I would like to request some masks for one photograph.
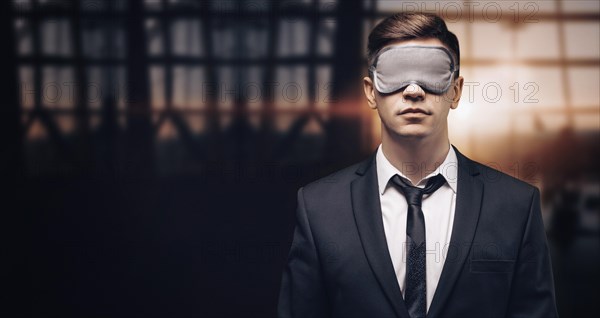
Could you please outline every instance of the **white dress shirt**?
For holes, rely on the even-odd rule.
[[[443,175],[447,182],[435,192],[429,195],[424,195],[422,203],[422,210],[424,214],[426,233],[426,275],[427,297],[427,311],[429,308],[443,268],[450,241],[454,219],[457,187],[458,165],[456,154],[451,145],[444,161],[435,170],[419,181],[416,186],[421,187],[425,186],[429,177],[435,176],[439,173]],[[406,268],[406,229],[408,205],[403,194],[390,182],[390,178],[397,174],[406,179],[411,184],[410,180],[391,164],[385,156],[380,143],[376,156],[376,166],[383,222],[388,248],[399,285],[404,297]]]

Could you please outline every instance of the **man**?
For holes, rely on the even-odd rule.
[[[459,74],[459,47],[457,37],[449,31],[441,18],[433,14],[400,13],[383,20],[370,32],[368,46],[369,76],[364,78],[364,91],[370,108],[378,111],[382,125],[382,141],[376,152],[366,160],[305,186],[298,191],[297,223],[287,266],[283,274],[278,311],[279,317],[371,317],[428,318],[509,317],[548,318],[557,316],[552,275],[540,209],[539,189],[467,158],[449,143],[447,117],[450,110],[458,107],[464,79]]]

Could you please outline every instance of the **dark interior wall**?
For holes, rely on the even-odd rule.
[[[9,308],[29,317],[274,317],[281,274],[291,242],[298,187],[367,155],[357,145],[361,131],[359,118],[322,120],[322,113],[299,112],[287,132],[273,129],[278,115],[272,102],[279,96],[268,96],[260,128],[250,128],[242,96],[234,97],[233,124],[226,127],[219,124],[219,108],[209,104],[206,115],[210,124],[204,134],[193,135],[186,124],[187,114],[169,110],[162,115],[173,123],[178,132],[176,140],[160,141],[157,136],[161,127],[153,120],[149,68],[152,64],[193,66],[194,60],[179,60],[170,53],[159,59],[150,57],[147,50],[146,12],[143,0],[132,0],[114,14],[109,11],[85,11],[86,1],[58,1],[46,11],[34,1],[30,9],[15,8],[6,0],[1,7],[14,18],[3,20],[2,32],[7,42],[16,43],[13,23],[21,18],[30,22],[33,39],[43,40],[42,22],[46,19],[68,19],[73,49],[68,56],[45,56],[40,45],[35,45],[33,55],[16,57],[13,45],[2,62],[9,71],[3,78],[7,95],[2,119],[2,137],[10,149],[2,164],[4,180],[11,190],[3,212],[6,244],[13,261],[7,269],[14,300]],[[114,69],[114,65],[121,65],[125,71],[126,111],[122,112],[111,95],[104,99],[102,109],[95,115],[84,101],[89,91],[79,84],[75,106],[61,113],[45,106],[42,77],[45,66],[69,66],[74,70],[76,83],[87,83],[91,67],[98,66],[107,73]],[[337,97],[347,92],[361,71],[360,34],[361,1],[344,1],[339,10],[329,13],[328,17],[353,30],[354,35],[343,33],[334,36],[332,46],[349,45],[352,53],[337,61],[329,60]],[[259,16],[247,16],[245,9],[209,14],[211,2],[198,1],[193,10],[202,18],[205,36],[213,36],[220,21],[235,29],[245,19],[262,19],[268,28],[269,42],[277,41],[279,22],[287,17],[320,22],[314,6],[285,6],[275,1],[265,1],[268,11]],[[127,36],[121,60],[109,51],[99,60],[85,57],[83,29],[91,23],[122,26]],[[305,57],[282,61],[275,52],[278,44],[270,43],[265,57],[258,65],[266,74],[264,83],[276,74],[275,63],[307,65],[313,74],[319,60],[311,50]],[[21,100],[23,91],[14,79],[19,77],[19,66],[33,66],[35,103],[31,111],[22,111]],[[215,65],[230,65],[237,69],[245,66],[243,57],[230,63],[219,56],[208,54],[199,59],[209,75],[216,74]],[[151,15],[160,19],[197,18],[194,14],[178,10]],[[31,140],[27,136],[36,120],[46,131],[45,138]],[[323,134],[313,135],[302,133],[310,120],[319,120]],[[61,131],[60,118],[70,115],[76,127],[69,134]],[[120,1],[99,1],[97,5],[115,9]],[[119,79],[110,74],[100,85],[108,91],[108,84]],[[89,123],[93,116],[100,118],[100,127],[94,130]],[[182,154],[182,159],[160,161],[174,154]],[[164,80],[169,87],[174,79],[166,72]],[[204,49],[210,51],[213,42],[204,42]],[[209,102],[217,102],[214,97],[206,96]],[[242,1],[233,1],[234,5],[242,7]],[[154,1],[163,5],[168,1]]]

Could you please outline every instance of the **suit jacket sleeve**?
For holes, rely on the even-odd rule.
[[[548,248],[541,214],[539,189],[535,188],[532,197],[528,219],[522,240],[514,274],[512,288],[507,317],[551,318],[558,317],[555,301],[554,284]]]
[[[310,227],[303,195],[303,187],[298,190],[298,203],[296,215],[296,225],[292,245],[288,257],[287,265],[283,273],[278,306],[278,318],[292,318],[327,317],[329,313],[326,294],[321,272],[321,268],[316,246]]]

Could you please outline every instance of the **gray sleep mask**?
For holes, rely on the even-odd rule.
[[[368,70],[373,73],[374,85],[378,92],[386,94],[394,92],[404,88],[411,84],[416,84],[422,87],[424,90],[434,94],[441,94],[447,91],[451,87],[453,75],[459,68],[451,54],[446,48],[439,46],[389,46],[380,51],[372,64]]]

